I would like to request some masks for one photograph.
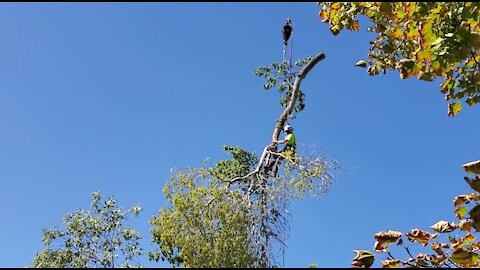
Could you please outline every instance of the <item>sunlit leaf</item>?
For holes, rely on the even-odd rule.
[[[364,67],[364,69],[367,65],[367,63],[365,60],[361,60],[359,61],[354,65],[360,67]]]
[[[470,162],[462,165],[466,172],[470,174],[480,174],[480,160],[478,160],[476,161]]]
[[[449,222],[442,220],[438,222],[430,227],[431,228],[436,231],[440,233],[446,233],[451,232],[457,228],[458,228],[458,225],[454,224],[450,224]]]
[[[374,247],[374,250],[378,252],[384,252],[388,250],[388,245],[396,242],[401,238],[402,234],[401,232],[388,230],[390,231],[383,232],[385,231],[381,231],[375,234],[374,237],[376,240]],[[385,247],[383,246],[386,245]]]
[[[469,203],[472,201],[476,201],[479,199],[477,194],[476,193],[472,193],[470,194],[466,194],[460,195],[455,197],[453,201],[454,205],[455,206],[459,206],[465,203]]]
[[[463,206],[461,207],[456,208],[455,213],[457,217],[461,219],[462,218],[464,217],[467,212],[467,208]]]
[[[381,262],[382,266],[382,268],[399,268],[399,266],[400,260],[394,259],[396,260],[385,260]]]
[[[352,268],[370,268],[374,261],[374,255],[370,252],[366,250],[354,250],[353,252],[357,253],[356,254],[351,265],[352,265]]]
[[[455,117],[458,113],[462,111],[462,108],[461,103],[457,102],[453,102],[455,103],[450,103],[448,106],[448,116],[450,116]]]
[[[411,233],[407,233],[406,235],[408,239],[412,242],[414,242],[416,241],[420,243],[424,246],[425,246],[428,244],[429,240],[434,238],[437,237],[437,234],[432,234],[426,231],[425,231],[418,229],[413,229]]]

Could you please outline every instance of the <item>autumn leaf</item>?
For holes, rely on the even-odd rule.
[[[478,192],[480,192],[480,177],[478,176],[474,177],[476,178],[472,178],[464,177],[464,179],[469,185],[472,189]]]
[[[455,264],[457,264],[462,267],[474,267],[479,265],[478,261],[479,261],[478,255],[473,252],[462,250],[464,249],[458,249],[453,252],[451,259]]]
[[[470,193],[472,194],[466,194],[460,195],[455,197],[453,201],[454,205],[454,206],[458,206],[463,204],[465,203],[469,203],[472,201],[477,201],[478,199],[478,195],[474,193]]]
[[[455,250],[463,247],[464,245],[465,244],[472,243],[476,238],[477,237],[471,234],[469,232],[465,237],[461,238],[460,239],[453,243],[452,242],[451,248]]]
[[[437,243],[433,243],[432,242],[431,247],[437,254],[442,255],[444,254],[443,250],[441,249],[445,248],[449,248],[449,245],[444,243],[439,243],[435,242]]]
[[[402,234],[401,232],[388,230],[387,232],[381,231],[375,234],[374,237],[377,241],[376,241],[374,246],[374,250],[378,252],[384,252],[388,250],[388,246],[389,244],[394,243],[401,238]],[[388,245],[385,247],[383,247],[383,245]]]
[[[396,69],[398,69],[400,74],[401,79],[405,79],[411,76],[417,75],[418,71],[415,61],[414,61],[411,59],[403,59],[396,63]]]
[[[469,232],[472,226],[472,221],[470,220],[461,220],[459,224],[459,228],[463,231]]]
[[[472,221],[472,227],[476,229],[477,232],[480,231],[480,204],[471,209],[469,213],[471,221]]]
[[[399,264],[400,260],[394,259],[396,260],[387,260],[389,259],[385,260],[381,262],[382,266],[382,268],[399,268]]]
[[[413,228],[412,233],[407,233],[406,235],[408,239],[412,242],[418,241],[420,243],[424,246],[426,246],[427,245],[429,240],[434,238],[437,237],[437,234],[432,234],[426,231],[425,231],[418,229],[414,229]]]
[[[462,108],[461,103],[457,102],[452,103],[448,104],[448,116],[450,116],[455,117],[458,113],[462,111]]]
[[[464,217],[467,212],[467,208],[463,206],[459,207],[458,206],[455,210],[455,213],[456,217],[460,219]]]
[[[457,225],[453,223],[451,224],[446,221],[442,220],[438,222],[430,227],[432,229],[440,233],[446,233],[451,232],[459,227]]]
[[[359,61],[354,65],[356,66],[365,68],[367,66],[367,62],[365,60],[361,60]]]
[[[480,160],[478,160],[476,161],[470,162],[462,165],[466,172],[470,174],[480,174]]]
[[[374,255],[370,252],[366,250],[353,250],[356,254],[351,265],[352,265],[352,268],[370,268],[374,261]]]

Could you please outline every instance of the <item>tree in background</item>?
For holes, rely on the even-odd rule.
[[[444,78],[440,89],[448,103],[448,116],[454,116],[462,110],[462,101],[471,106],[480,101],[480,3],[476,2],[319,2],[321,9],[319,15],[325,23],[329,23],[331,32],[336,35],[344,29],[359,31],[360,27],[357,15],[366,16],[372,24],[366,30],[379,35],[370,42],[371,46],[367,61],[363,60],[357,62],[357,66],[368,67],[367,71],[369,75],[375,75],[388,70],[398,70],[402,79],[414,77],[428,82],[440,77]]]
[[[110,197],[105,201],[101,202],[101,196],[99,192],[92,193],[93,200],[91,205],[92,210],[88,211],[84,210],[78,210],[72,213],[67,213],[63,220],[66,225],[66,230],[62,230],[55,228],[50,230],[46,229],[43,230],[43,240],[45,248],[42,252],[37,253],[31,266],[29,267],[48,268],[86,268],[107,267],[111,268],[120,267],[138,267],[142,266],[135,260],[143,254],[139,244],[141,238],[140,234],[130,227],[123,224],[128,218],[129,213],[135,218],[142,210],[140,206],[136,205],[125,211],[117,206],[117,202],[114,197]]]

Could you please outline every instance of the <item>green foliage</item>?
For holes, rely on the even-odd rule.
[[[149,253],[150,259],[158,261],[159,259],[166,260],[175,266],[180,266],[200,268],[222,267],[253,267],[255,259],[249,249],[250,244],[248,235],[252,218],[240,192],[220,187],[221,182],[231,177],[245,175],[254,164],[255,156],[237,147],[223,146],[232,155],[233,159],[220,161],[213,169],[192,169],[177,171],[175,176],[167,183],[163,191],[171,204],[170,208],[162,209],[149,222],[154,226],[150,229],[153,235],[152,241],[159,245],[159,249]]]
[[[209,172],[217,179],[222,181],[226,181],[234,178],[238,176],[244,176],[249,173],[251,168],[253,168],[258,161],[255,155],[244,150],[238,147],[224,145],[223,147],[232,157],[232,159],[223,160],[218,163],[215,167],[211,168]]]
[[[304,157],[296,157],[287,152],[285,157],[288,162],[284,174],[277,177],[268,179],[258,174],[251,174],[258,161],[256,156],[238,147],[224,146],[225,150],[231,155],[230,159],[222,160],[211,168],[206,168],[179,170],[167,183],[163,191],[171,205],[167,208],[162,209],[150,221],[153,242],[160,246],[157,250],[148,254],[151,260],[166,260],[175,266],[196,267],[267,267],[276,265],[274,256],[285,240],[280,238],[288,226],[285,215],[288,202],[293,197],[298,198],[308,191],[313,194],[325,191],[333,177],[326,173],[330,171],[327,157],[312,160]],[[291,184],[287,179],[295,179]],[[233,183],[231,179],[239,179]],[[246,177],[249,173],[252,177]]]
[[[429,232],[425,230],[415,229],[408,233],[404,233],[396,231],[379,232],[374,236],[376,241],[374,247],[375,252],[388,253],[388,258],[380,262],[383,268],[413,267],[418,268],[447,268],[459,267],[463,268],[480,267],[480,243],[473,231],[477,232],[480,231],[480,193],[475,189],[477,185],[472,183],[480,181],[479,174],[472,178],[464,177],[467,182],[476,192],[469,194],[460,195],[454,198],[453,203],[455,208],[454,212],[459,221],[451,222],[441,220],[429,227],[435,232]],[[358,254],[352,263],[352,267],[370,267],[373,262],[373,254],[365,250],[363,254],[369,254],[370,261],[360,260]],[[392,254],[393,250],[403,248],[407,257],[402,259],[395,258]],[[471,173],[470,169],[480,164],[479,160],[463,165],[467,173]],[[423,248],[425,252],[420,252],[415,255],[412,252],[412,248]],[[404,237],[417,247],[409,247],[404,244]]]
[[[285,107],[286,107],[291,99],[291,92],[295,78],[297,72],[298,72],[296,68],[300,68],[304,66],[311,60],[311,56],[301,59],[300,59],[295,62],[295,69],[288,61],[284,61],[280,63],[275,62],[267,66],[261,66],[255,70],[255,75],[260,77],[264,77],[267,81],[263,84],[263,88],[266,90],[276,87],[278,87],[278,91],[283,95],[280,100],[280,104]],[[297,113],[301,111],[305,108],[305,97],[303,92],[299,90],[296,103],[294,108]],[[292,115],[290,116],[293,118],[296,116]]]
[[[112,197],[101,203],[101,196],[99,192],[92,193],[93,200],[91,204],[93,211],[78,210],[72,213],[67,213],[63,220],[66,225],[66,230],[61,230],[56,228],[51,230],[43,229],[43,241],[46,248],[41,252],[37,253],[31,267],[55,268],[116,267],[138,267],[140,266],[135,259],[143,253],[138,242],[141,238],[140,234],[130,227],[123,226],[123,222],[128,219],[128,213],[135,217],[142,211],[141,207],[136,205],[126,211],[117,206],[116,198]]]
[[[388,70],[398,70],[402,79],[413,77],[421,80],[430,81],[440,77],[444,79],[440,91],[445,95],[445,99],[450,102],[448,108],[448,114],[455,117],[461,110],[461,100],[470,106],[480,102],[480,3],[476,2],[318,2],[322,7],[319,16],[330,25],[330,30],[336,36],[344,29],[359,31],[360,27],[357,15],[366,16],[372,24],[367,30],[379,35],[370,42],[371,46],[368,56],[369,61],[362,62],[357,66],[364,66],[368,63],[368,74],[375,75]]]

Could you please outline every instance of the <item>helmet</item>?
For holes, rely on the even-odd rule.
[[[284,128],[284,132],[289,132],[287,131],[292,132],[293,130],[293,128],[289,125],[287,124]]]

